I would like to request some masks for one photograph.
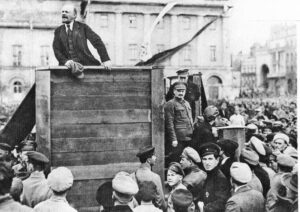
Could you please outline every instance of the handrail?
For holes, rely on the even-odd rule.
[[[154,66],[156,67],[148,66],[115,66],[111,68],[111,70],[116,71],[132,70],[136,71],[141,70],[147,70],[155,68],[161,68],[163,67]],[[48,67],[44,67],[36,68],[36,71],[41,71],[58,70],[67,70],[69,69],[65,66],[46,66]],[[111,71],[109,70],[108,70],[102,66],[84,66],[84,70],[98,70]]]

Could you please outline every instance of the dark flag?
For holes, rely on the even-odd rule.
[[[150,66],[155,64],[156,63],[164,61],[167,58],[173,55],[183,48],[191,42],[204,31],[213,23],[222,16],[218,16],[216,17],[205,25],[189,40],[175,47],[164,51],[156,54],[146,61],[142,61],[136,64],[136,66]]]
[[[26,138],[26,136],[30,133],[34,126],[36,121],[35,116],[35,84],[34,84],[12,116],[6,125],[2,130],[0,133],[0,142],[4,142],[10,144],[8,145],[14,146]]]
[[[203,114],[206,107],[208,106],[205,92],[203,83],[202,79],[202,75],[203,74],[199,73],[200,83],[200,105],[202,114]]]

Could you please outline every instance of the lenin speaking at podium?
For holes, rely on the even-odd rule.
[[[105,46],[100,37],[86,24],[75,21],[77,15],[77,11],[74,5],[68,4],[63,7],[61,12],[62,16],[62,22],[63,24],[56,29],[53,44],[53,48],[55,56],[59,62],[59,65],[68,65],[70,61],[79,63],[82,65],[100,65],[100,63],[92,54],[89,49],[87,44],[87,40],[91,41],[90,42],[97,51],[101,59],[102,65],[107,68],[111,68],[111,62],[109,57]]]

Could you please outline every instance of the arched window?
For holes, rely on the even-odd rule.
[[[15,81],[13,84],[13,89],[14,93],[22,93],[22,83],[19,81]]]
[[[207,81],[208,87],[209,99],[219,99],[219,96],[220,88],[222,85],[222,81],[219,77],[215,76],[211,76]]]

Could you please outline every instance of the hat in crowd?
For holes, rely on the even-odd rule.
[[[197,151],[194,149],[190,147],[186,147],[183,151],[181,155],[181,157],[186,157],[184,158],[190,159],[195,163],[200,163],[201,161],[200,157]]]
[[[217,144],[209,142],[210,143],[206,143],[200,146],[199,151],[200,156],[203,157],[207,155],[213,154],[219,156],[220,154],[220,146],[217,145]]]
[[[172,193],[171,198],[174,208],[187,208],[192,204],[193,200],[193,196],[191,192],[189,190],[185,189],[177,189]]]
[[[271,126],[276,127],[282,127],[282,122],[280,121],[276,121],[272,123],[274,124]]]
[[[291,157],[289,155],[283,154],[279,154],[276,159],[278,164],[285,167],[292,167],[290,168],[294,167],[295,163],[295,160]]]
[[[123,171],[116,174],[112,181],[112,187],[115,192],[114,191],[114,195],[118,200],[119,201],[123,203],[126,203],[132,200],[132,197],[136,194],[137,194],[139,189],[137,184],[132,178],[129,174],[130,173],[124,172]]]
[[[287,121],[288,123],[289,119],[287,114],[281,114],[279,117],[280,122],[282,119],[283,119]]]
[[[151,181],[144,181],[139,184],[139,190],[138,195],[142,201],[148,202],[154,200],[156,196],[157,188],[155,184]]]
[[[266,154],[265,147],[264,149],[263,142],[261,140],[254,136],[252,136],[249,142],[250,142],[250,143],[253,148],[253,150],[254,150],[260,155],[265,156]]]
[[[252,172],[249,166],[245,163],[238,162],[235,162],[231,165],[230,170],[230,174],[233,179],[241,183],[247,183],[251,181],[252,177]]]
[[[258,129],[257,125],[256,125],[252,123],[250,125],[249,123],[246,127],[247,129],[252,130],[258,130]]]
[[[273,139],[273,141],[276,141],[277,139],[281,139],[285,141],[286,144],[289,144],[289,137],[285,134],[281,133],[277,133],[277,135],[276,133]]]
[[[257,112],[262,112],[262,108],[260,107],[259,107],[254,110]]]
[[[232,156],[236,153],[235,152],[239,145],[238,144],[238,143],[232,140],[228,139],[222,139],[217,142],[217,143],[227,156]]]
[[[178,162],[174,162],[170,163],[170,164],[168,168],[168,170],[170,170],[176,173],[177,174],[182,175],[180,176],[185,176],[184,172],[181,166]]]
[[[67,191],[66,190],[72,187],[74,178],[72,173],[68,168],[64,167],[60,167],[53,169],[48,176],[49,177],[47,179],[49,187],[54,191],[59,192]]]
[[[284,154],[288,155],[294,159],[296,159],[297,161],[298,157],[298,153],[296,149],[293,147],[289,146],[284,150]]]
[[[186,83],[182,82],[175,82],[174,85],[174,90],[186,90],[186,86],[187,87]]]
[[[96,197],[97,202],[104,207],[112,207],[114,205],[112,197],[113,191],[112,187],[112,183],[111,181],[103,183],[97,190]]]
[[[246,148],[242,149],[240,158],[243,159],[247,164],[256,166],[259,162],[259,155],[251,149],[249,148]]]
[[[267,137],[267,141],[266,142],[268,143],[272,141],[273,141],[273,139],[276,133],[271,133],[266,136]]]
[[[11,151],[12,149],[12,148],[9,144],[5,143],[0,143],[0,149],[1,149],[5,151]]]
[[[155,149],[156,148],[150,145],[145,147],[144,147],[140,149],[136,156],[139,157],[146,157],[154,154]]]
[[[181,74],[187,74],[189,71],[189,69],[181,69],[176,72],[178,75]]]
[[[29,151],[24,155],[27,155],[28,159],[30,159],[37,162],[42,163],[49,163],[49,159],[43,154],[39,152],[35,151]]]
[[[281,176],[281,180],[282,184],[291,190],[298,193],[298,174],[286,173]]]

